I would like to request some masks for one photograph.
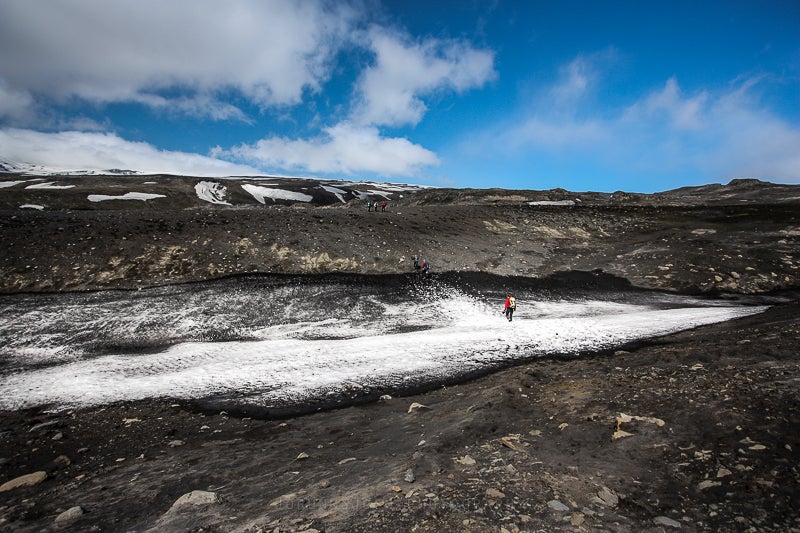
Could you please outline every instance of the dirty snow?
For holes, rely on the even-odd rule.
[[[252,195],[256,200],[265,205],[265,199],[269,198],[273,200],[283,200],[307,202],[311,202],[313,197],[303,193],[254,185],[249,184],[245,184],[241,186],[245,191]]]
[[[195,185],[195,189],[197,196],[201,199],[213,204],[226,205],[232,205],[225,200],[227,193],[227,187],[217,182],[202,181]]]
[[[165,198],[166,196],[161,194],[157,194],[134,192],[129,192],[122,195],[102,195],[98,194],[88,195],[88,200],[92,202],[98,202],[112,200],[136,200],[145,201],[158,198]]]
[[[717,302],[710,306],[677,297],[665,304],[663,295],[650,302],[626,303],[597,300],[533,300],[521,294],[513,323],[502,318],[502,300],[446,287],[415,296],[398,296],[397,291],[338,285],[246,287],[228,283],[123,293],[3,296],[0,302],[0,357],[4,362],[0,384],[0,408],[9,409],[46,405],[70,407],[158,397],[203,398],[222,395],[260,406],[303,404],[346,390],[401,388],[422,381],[437,381],[531,357],[610,349],[628,342],[761,312],[765,307],[744,307]],[[264,306],[265,301],[281,301],[281,306]]]
[[[74,188],[76,185],[55,185],[55,182],[48,182],[44,183],[38,183],[29,185],[24,189],[39,190],[58,190]]]

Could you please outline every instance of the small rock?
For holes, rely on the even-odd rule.
[[[29,432],[33,432],[39,430],[59,425],[61,423],[58,421],[47,421],[49,422],[45,422],[37,424],[33,426],[29,429]]]
[[[579,527],[584,523],[585,519],[585,515],[582,513],[575,513],[571,515],[570,521],[571,525],[575,527]]]
[[[57,432],[52,436],[52,440],[57,441],[63,439],[64,436],[62,432]]]
[[[726,477],[732,475],[732,473],[729,469],[722,467],[718,469],[716,476],[717,478],[721,478]]]
[[[387,401],[392,400],[392,396],[387,394],[385,395],[380,396],[379,400],[382,401]]]
[[[476,461],[469,455],[465,455],[465,456],[454,459],[457,463],[468,466],[472,466],[476,464]]]
[[[206,505],[220,502],[220,498],[216,492],[212,492],[200,490],[195,490],[185,494],[178,499],[172,506],[173,509],[184,505]]]
[[[326,479],[319,482],[319,487],[323,489],[328,488],[332,485],[331,484],[330,481]]]
[[[610,507],[614,507],[618,505],[619,501],[618,496],[606,488],[604,488],[596,494],[602,503]]]
[[[338,465],[343,465],[357,460],[358,459],[354,457],[350,457],[342,460],[338,462]]]
[[[411,413],[416,410],[421,409],[430,409],[430,407],[424,405],[416,402],[413,402],[409,407],[407,413]]]
[[[305,452],[301,452],[296,458],[296,460],[304,460],[309,458],[310,456]]]
[[[168,446],[172,448],[177,447],[183,446],[185,443],[184,441],[175,439],[177,440],[173,440],[168,443]]]
[[[402,492],[403,489],[400,486],[394,485],[391,488],[392,492],[398,493]]]
[[[53,463],[58,466],[65,467],[69,466],[71,464],[71,460],[66,456],[64,455],[60,455],[54,459]]]
[[[552,500],[547,502],[547,506],[552,510],[560,512],[565,512],[570,510],[569,507],[558,500]]]
[[[73,520],[83,515],[85,511],[79,506],[75,506],[61,513],[56,517],[55,522],[59,523]]]
[[[709,480],[705,480],[701,482],[697,485],[698,490],[705,490],[709,488],[721,486],[722,484],[721,482]]]
[[[20,476],[5,483],[0,486],[0,493],[8,491],[19,487],[28,486],[33,486],[39,484],[47,478],[46,472],[42,471],[38,471],[33,473]]]
[[[416,479],[414,473],[412,469],[409,469],[405,472],[404,477],[404,481],[408,482],[409,483],[414,483]]]
[[[386,502],[380,501],[376,502],[372,502],[368,504],[368,507],[371,509],[376,509],[384,506]]]
[[[141,420],[137,418],[123,418],[123,422],[125,425],[129,425],[135,423],[141,422]]]
[[[501,499],[506,497],[506,495],[502,492],[496,489],[492,488],[487,488],[485,492],[486,497],[489,499]]]
[[[653,519],[655,524],[668,527],[679,528],[681,527],[681,523],[677,521],[667,517],[663,516],[658,516]]]
[[[612,441],[615,441],[622,438],[629,437],[633,436],[633,434],[622,430],[616,430],[612,435]]]

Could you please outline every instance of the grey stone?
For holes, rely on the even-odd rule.
[[[404,481],[411,483],[415,482],[416,479],[414,473],[412,469],[408,469],[405,473],[404,477]]]
[[[658,516],[653,519],[655,524],[668,527],[679,528],[681,527],[681,523],[677,521],[667,517],[663,516]]]
[[[547,506],[552,510],[560,512],[565,512],[571,510],[568,506],[558,500],[552,500],[547,502]]]
[[[220,502],[220,498],[216,492],[212,492],[199,490],[195,490],[185,494],[178,499],[172,506],[173,509],[184,505],[206,505]]]
[[[56,523],[59,523],[73,520],[83,515],[85,511],[79,506],[74,506],[58,515],[55,520]]]
[[[600,500],[606,505],[610,507],[614,507],[618,505],[619,501],[618,496],[606,488],[604,488],[596,494]]]
[[[20,476],[5,483],[0,486],[0,493],[8,491],[19,487],[28,486],[33,486],[39,484],[47,478],[47,473],[43,471],[38,471],[33,473]]]

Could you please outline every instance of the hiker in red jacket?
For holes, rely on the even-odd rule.
[[[515,297],[509,294],[505,300],[504,313],[508,320],[508,321],[512,321],[513,313],[516,308],[516,302]]]

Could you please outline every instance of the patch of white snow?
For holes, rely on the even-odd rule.
[[[19,206],[22,209],[29,209],[44,210],[44,206],[39,205],[35,204],[24,204]]]
[[[252,195],[256,200],[265,205],[265,199],[269,198],[273,200],[284,200],[305,202],[309,202],[313,200],[312,196],[302,193],[280,189],[277,189],[247,184],[242,185],[242,187],[245,191]]]
[[[47,182],[45,183],[39,183],[30,185],[26,187],[26,189],[49,190],[57,190],[74,188],[76,185],[55,185],[55,182]]]
[[[7,188],[15,186],[24,183],[28,180],[23,180],[21,181],[0,181],[0,188]]]
[[[102,195],[96,194],[87,196],[88,200],[92,202],[98,202],[112,200],[136,200],[145,201],[157,198],[163,198],[167,196],[158,194],[130,192],[123,195]]]
[[[226,205],[232,205],[225,200],[227,193],[227,187],[218,182],[202,181],[195,185],[195,189],[197,196],[201,199],[213,204]]]

